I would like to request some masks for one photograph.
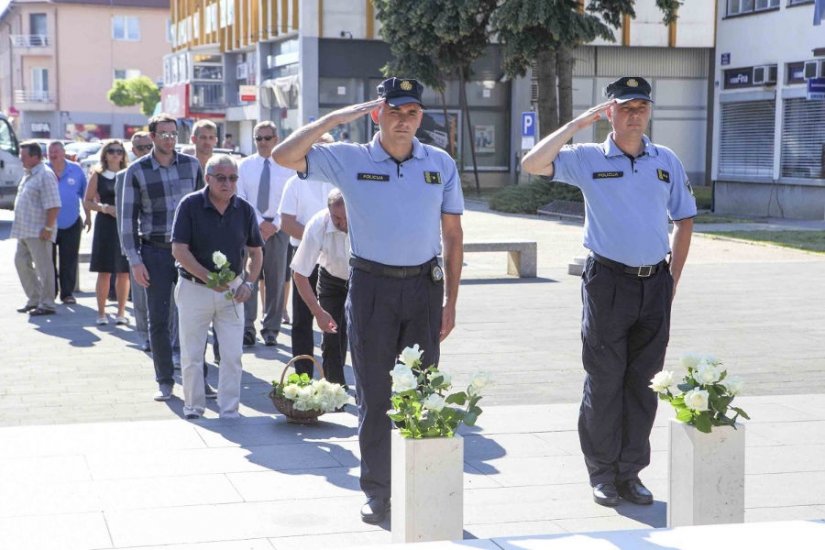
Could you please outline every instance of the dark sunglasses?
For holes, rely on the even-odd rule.
[[[125,151],[124,150],[124,149],[111,148],[107,150],[107,154],[118,154],[123,155]]]
[[[234,174],[229,176],[223,175],[207,174],[222,184],[228,181],[233,182],[238,182],[239,176]]]
[[[149,145],[137,145],[133,146],[133,150],[142,151],[146,151],[151,150],[153,146],[152,144],[147,144]]]
[[[273,140],[275,136],[274,135],[272,136],[256,136],[254,139],[259,142],[264,140],[267,141]]]

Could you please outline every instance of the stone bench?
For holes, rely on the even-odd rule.
[[[533,241],[496,241],[494,242],[465,242],[463,247],[464,253],[473,252],[499,252],[504,251],[508,253],[508,260],[507,273],[510,275],[516,275],[523,278],[535,278],[537,275],[537,243]]]

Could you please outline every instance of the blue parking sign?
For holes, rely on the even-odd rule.
[[[538,133],[537,129],[538,123],[536,113],[532,111],[528,112],[523,112],[522,115],[521,134],[522,140],[522,149],[530,149],[535,145],[536,137]]]

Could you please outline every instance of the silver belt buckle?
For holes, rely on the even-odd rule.
[[[640,266],[638,269],[637,276],[641,278],[646,278],[651,276],[653,272],[653,268],[656,266]]]

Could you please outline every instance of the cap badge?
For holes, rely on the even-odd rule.
[[[629,87],[633,87],[634,88],[638,86],[639,84],[637,80],[632,78],[626,81],[626,85]]]
[[[413,89],[413,85],[410,81],[406,80],[404,80],[399,85],[401,89],[405,91],[409,91]]]

